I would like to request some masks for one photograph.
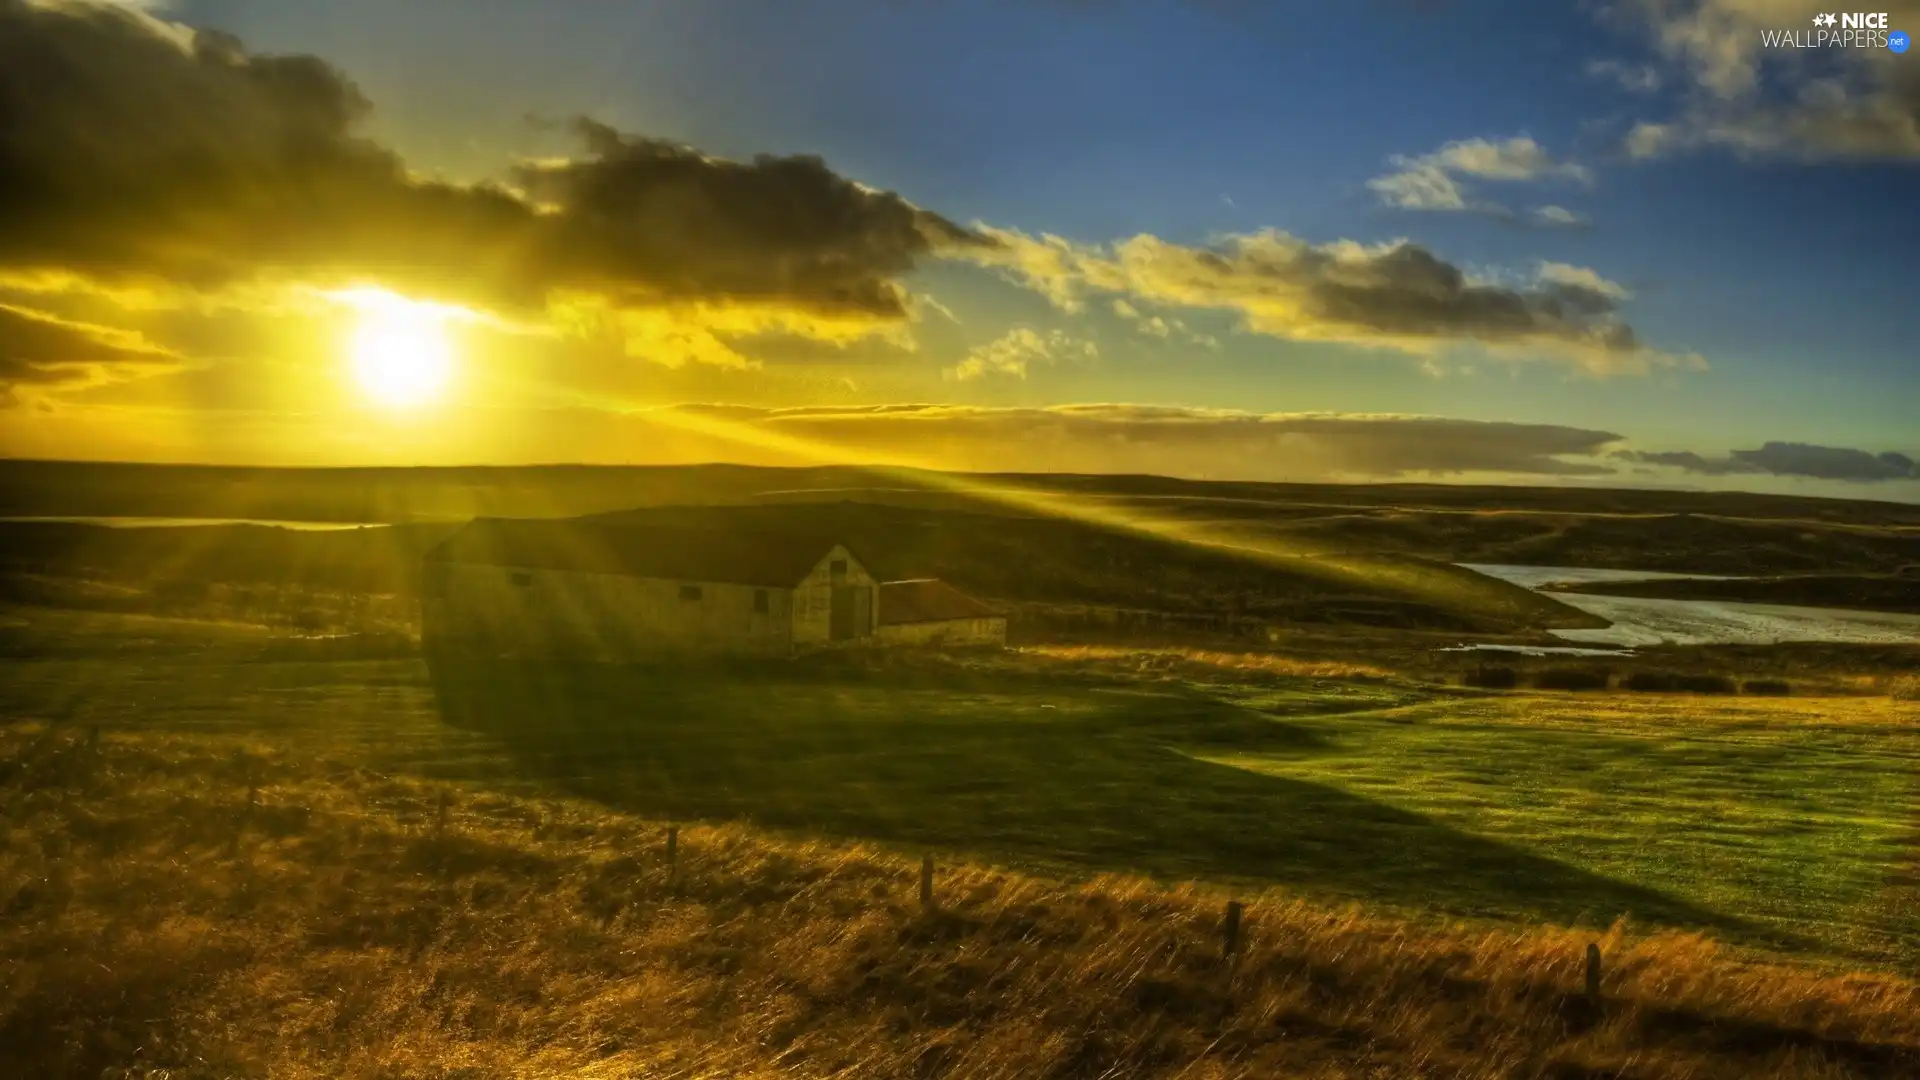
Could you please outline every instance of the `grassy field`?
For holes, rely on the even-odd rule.
[[[991,657],[821,661],[675,672],[349,656],[260,627],[33,608],[0,611],[0,821],[1,1070],[12,1076],[229,1076],[1051,1076],[1805,1077],[1907,1075],[1919,1065],[1920,965],[1920,706],[1878,698],[1767,699],[1470,692],[1408,681],[1362,664],[1229,654],[1055,648]],[[1225,895],[1250,903],[1248,952],[1230,972],[1208,958]],[[1613,1011],[1588,1016],[1578,995],[1580,949],[1604,941]],[[915,913],[911,864],[924,851],[939,859],[943,914]],[[683,876],[671,885],[658,864],[660,828],[682,824]],[[450,792],[450,836],[435,838],[435,799]]]
[[[1073,884],[943,860],[931,911],[917,903],[911,860],[863,844],[786,838],[730,825],[684,827],[670,867],[657,823],[586,801],[429,781],[299,746],[256,746],[243,760],[221,735],[116,730],[93,745],[37,723],[0,726],[0,807],[8,824],[0,860],[7,918],[0,923],[0,1064],[9,1076],[125,1080],[716,1077],[1202,1078],[1246,1077],[1615,1080],[1791,1080],[1908,1076],[1920,1062],[1920,988],[1899,979],[1735,958],[1698,935],[1423,923],[1270,895],[1249,906],[1233,958],[1223,957],[1220,892],[1111,876]],[[1603,951],[1602,1002],[1583,996],[1581,955],[1591,941]],[[443,830],[437,809],[441,792],[453,793]]]
[[[1629,881],[1741,919],[1754,934],[1873,961],[1913,967],[1920,958],[1920,898],[1910,877],[1920,868],[1920,729],[1911,710],[1887,699],[1764,700],[1678,697],[1637,698],[1614,694],[1514,694],[1468,702],[1450,701],[1314,723],[1327,751],[1314,754],[1225,753],[1207,757],[1257,772],[1336,787],[1612,879]]]
[[[649,818],[735,820],[821,836],[947,851],[1047,874],[1117,872],[1288,889],[1325,900],[1362,900],[1412,912],[1604,925],[1621,916],[1852,962],[1899,965],[1920,955],[1920,922],[1902,885],[1920,816],[1920,728],[1911,706],[1880,698],[1745,699],[1545,693],[1479,694],[1418,684],[1356,666],[1215,655],[1170,665],[1120,650],[1036,650],[997,660],[795,664],[684,674],[623,667],[301,658],[268,632],[224,625],[19,608],[33,615],[10,639],[38,641],[38,658],[16,654],[0,692],[0,715],[116,729],[182,730],[341,755],[382,767],[532,793],[557,791]]]

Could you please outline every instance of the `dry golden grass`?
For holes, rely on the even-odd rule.
[[[1920,985],[1889,976],[1827,972],[1731,955],[1700,936],[1605,934],[1604,1006],[1591,1010],[1580,991],[1587,934],[1551,928],[1427,926],[1270,896],[1251,898],[1242,949],[1232,965],[1220,958],[1221,895],[1113,877],[1073,886],[970,866],[941,866],[936,913],[919,910],[913,860],[875,850],[776,838],[737,827],[683,828],[677,874],[664,863],[660,826],[586,804],[459,789],[439,836],[436,787],[363,767],[201,736],[108,734],[94,747],[72,732],[21,724],[0,731],[0,1075],[12,1077],[282,1078],[519,1077],[1273,1077],[1812,1078],[1915,1075],[1920,1066]]]
[[[1897,677],[1888,681],[1886,685],[1888,697],[1898,701],[1920,701],[1920,676],[1910,675]]]
[[[1174,674],[1234,673],[1238,675],[1263,674],[1296,678],[1389,678],[1393,674],[1384,668],[1348,661],[1302,659],[1268,653],[1235,652],[1174,647],[1140,648],[1094,645],[1033,645],[1019,651],[1062,663],[1115,665],[1141,671],[1156,671]]]

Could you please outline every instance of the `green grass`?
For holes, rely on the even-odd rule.
[[[1749,921],[1761,932],[1802,938],[1804,947],[1890,962],[1920,960],[1920,910],[1914,909],[1913,875],[1920,862],[1920,727],[1913,712],[1879,699],[1739,700],[1680,697],[1645,700],[1543,694],[1499,696],[1319,719],[1310,728],[1321,741],[1315,752],[1207,754],[1209,759],[1264,774],[1323,784],[1604,876],[1687,898],[1711,910]]]
[[[942,852],[1067,877],[1108,871],[1213,881],[1448,916],[1603,926],[1623,914],[1642,924],[1705,929],[1737,942],[1888,966],[1920,959],[1913,871],[1920,733],[1912,708],[1881,699],[1729,699],[1447,692],[1390,679],[1341,679],[1192,663],[1167,673],[1028,655],[969,663],[787,664],[668,674],[636,668],[370,660],[261,660],[257,633],[227,628],[194,646],[192,623],[32,612],[26,627],[11,624],[0,719],[200,733],[297,754],[506,791],[569,795],[652,818],[743,821],[811,837]]]

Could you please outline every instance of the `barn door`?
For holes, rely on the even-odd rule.
[[[855,636],[856,590],[852,587],[841,585],[831,587],[830,626],[830,639],[836,641],[848,640]]]
[[[831,591],[830,640],[840,641],[866,637],[873,632],[872,620],[873,610],[871,586],[833,586]]]
[[[853,605],[854,637],[863,638],[873,634],[872,618],[873,614],[872,591],[871,586],[856,586],[851,589],[853,595]]]

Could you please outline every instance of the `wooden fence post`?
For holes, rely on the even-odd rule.
[[[668,874],[670,879],[677,875],[677,863],[678,831],[677,826],[669,826],[666,831],[666,859]]]
[[[934,863],[931,855],[925,855],[922,860],[919,885],[920,901],[923,911],[931,913],[935,906],[933,885],[934,871]]]
[[[1223,956],[1230,958],[1235,955],[1238,949],[1241,926],[1244,907],[1240,901],[1231,900],[1227,902],[1222,930],[1223,938]]]
[[[1586,950],[1586,968],[1585,972],[1586,994],[1590,1003],[1597,1007],[1601,1004],[1601,988],[1602,960],[1600,948],[1597,944],[1589,943]]]
[[[239,858],[243,837],[252,821],[258,796],[255,766],[251,760],[242,756],[240,760],[243,772],[243,779],[247,787],[246,801],[237,819],[233,833],[229,837],[227,848],[229,857]]]
[[[90,725],[87,740],[87,749],[90,753],[97,752],[99,743],[99,727],[96,723],[95,725]]]

